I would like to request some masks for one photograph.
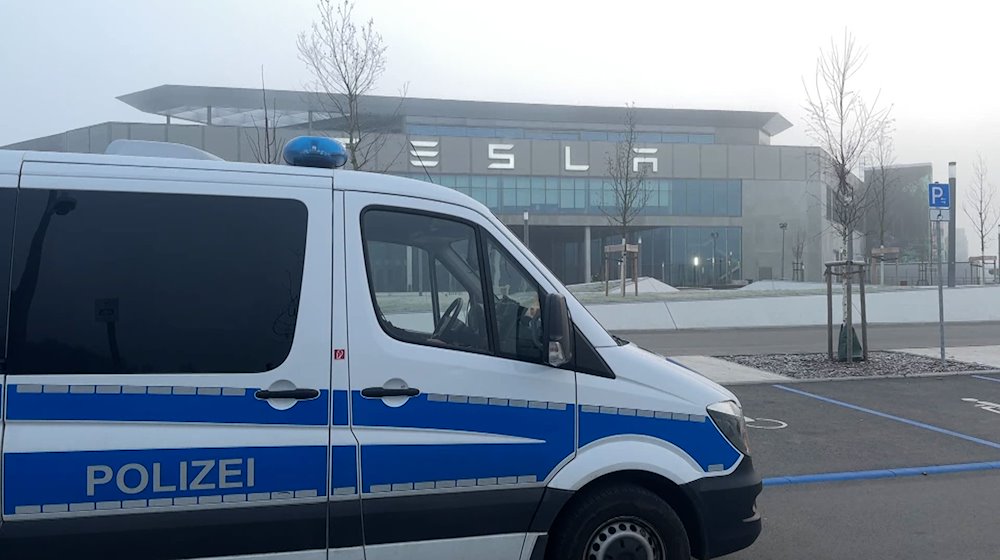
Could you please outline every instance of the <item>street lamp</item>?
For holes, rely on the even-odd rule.
[[[697,274],[698,276],[698,269],[700,262],[700,260],[699,256],[694,256],[693,259],[694,280],[694,284],[698,286]]]
[[[639,236],[637,241],[638,245],[638,251],[636,255],[637,278],[641,276],[641,256],[642,242],[642,238],[643,237]]]
[[[788,226],[787,222],[782,222],[778,224],[782,232],[782,238],[781,261],[781,266],[780,279],[783,280],[785,279],[785,233]]]
[[[526,247],[530,252],[529,229],[529,213],[527,210],[523,212],[524,232],[524,243]]]
[[[712,260],[712,273],[714,277],[714,281],[717,285],[719,281],[719,276],[716,265],[717,259],[717,252],[716,254],[717,247],[718,231],[714,231],[710,233],[713,245]]]

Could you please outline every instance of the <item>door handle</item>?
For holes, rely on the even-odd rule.
[[[297,388],[286,390],[273,390],[263,389],[257,390],[254,394],[256,398],[261,400],[278,399],[309,400],[318,398],[320,394],[320,390],[305,388]]]
[[[361,390],[361,395],[366,398],[406,397],[417,397],[421,392],[415,388],[396,388],[374,387],[369,387]]]

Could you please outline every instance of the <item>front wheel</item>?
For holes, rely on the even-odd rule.
[[[586,495],[570,505],[570,509],[561,516],[553,531],[547,557],[551,560],[690,560],[690,546],[683,523],[669,505],[653,492],[637,486],[623,485],[604,488]]]

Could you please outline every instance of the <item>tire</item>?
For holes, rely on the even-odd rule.
[[[691,560],[690,545],[684,525],[671,507],[656,494],[641,487],[629,485],[616,485],[595,490],[572,502],[567,510],[561,514],[552,532],[547,552],[547,560]]]

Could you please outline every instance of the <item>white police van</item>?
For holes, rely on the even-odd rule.
[[[0,559],[98,558],[159,559],[204,558],[361,559],[677,559],[717,557],[751,545],[761,530],[755,501],[762,484],[751,463],[741,408],[732,393],[686,369],[610,335],[483,205],[451,189],[397,177],[329,169],[344,164],[344,148],[331,140],[303,137],[289,143],[284,156],[296,167],[215,162],[203,152],[172,158],[0,151],[0,293],[2,420]]]

